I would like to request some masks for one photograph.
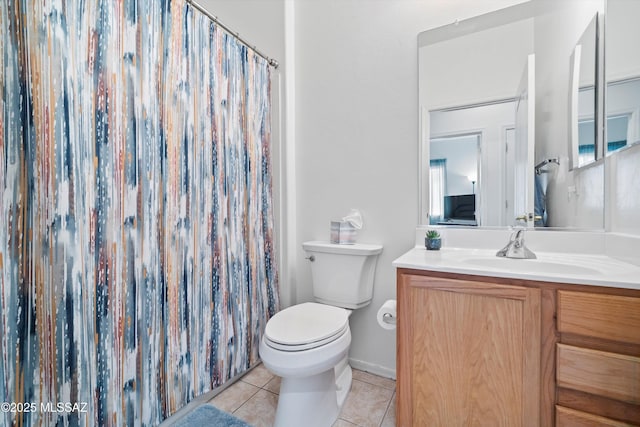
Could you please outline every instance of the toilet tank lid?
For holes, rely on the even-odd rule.
[[[382,252],[383,246],[378,244],[365,244],[361,243],[349,244],[336,244],[325,241],[311,241],[307,242],[304,242],[302,246],[305,251],[319,252],[339,254],[362,255],[374,255]]]

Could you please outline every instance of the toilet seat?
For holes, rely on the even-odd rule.
[[[346,333],[349,328],[348,319],[350,312],[344,308],[315,303],[303,303],[286,308],[279,312],[270,319],[266,325],[264,337],[267,345],[275,349],[288,352],[308,350],[322,346],[334,341]]]

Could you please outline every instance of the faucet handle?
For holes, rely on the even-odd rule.
[[[513,244],[515,248],[519,248],[524,247],[524,238],[525,228],[520,228],[514,232],[512,236],[512,238]]]
[[[510,226],[509,229],[512,233],[511,236],[514,237],[520,232],[524,232],[526,229],[526,227],[519,225],[521,226]]]
[[[525,227],[513,227],[509,243],[503,248],[496,253],[496,256],[501,257],[527,259],[535,259],[536,255],[525,246],[524,237],[526,229]]]

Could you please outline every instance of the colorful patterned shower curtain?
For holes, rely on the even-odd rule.
[[[112,426],[155,425],[193,399],[243,372],[258,360],[258,340],[269,317],[278,309],[270,171],[270,71],[267,63],[182,0],[15,0],[0,3],[0,395],[0,425],[53,426]]]

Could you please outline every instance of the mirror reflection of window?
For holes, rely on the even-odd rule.
[[[596,157],[595,148],[596,135],[595,122],[595,90],[593,86],[586,88],[580,88],[579,95],[579,109],[580,115],[578,119],[578,166],[584,166],[595,161]]]
[[[607,152],[609,153],[624,147],[628,144],[629,127],[631,115],[624,114],[622,115],[611,116],[607,117]]]
[[[595,122],[593,118],[580,120],[579,119],[578,126],[579,143],[578,150],[578,166],[583,166],[595,161]]]
[[[640,50],[637,43],[640,38],[640,27],[637,20],[640,15],[640,1],[634,0],[608,0],[606,7],[606,69],[606,114],[607,140],[606,153],[609,154],[640,142]]]
[[[640,142],[640,78],[631,78],[618,81],[610,81],[607,85],[607,143],[606,152],[611,153],[624,147]]]
[[[430,181],[431,185],[430,198],[431,214],[430,218],[431,224],[435,224],[444,221],[444,198],[447,192],[446,159],[430,159]]]

